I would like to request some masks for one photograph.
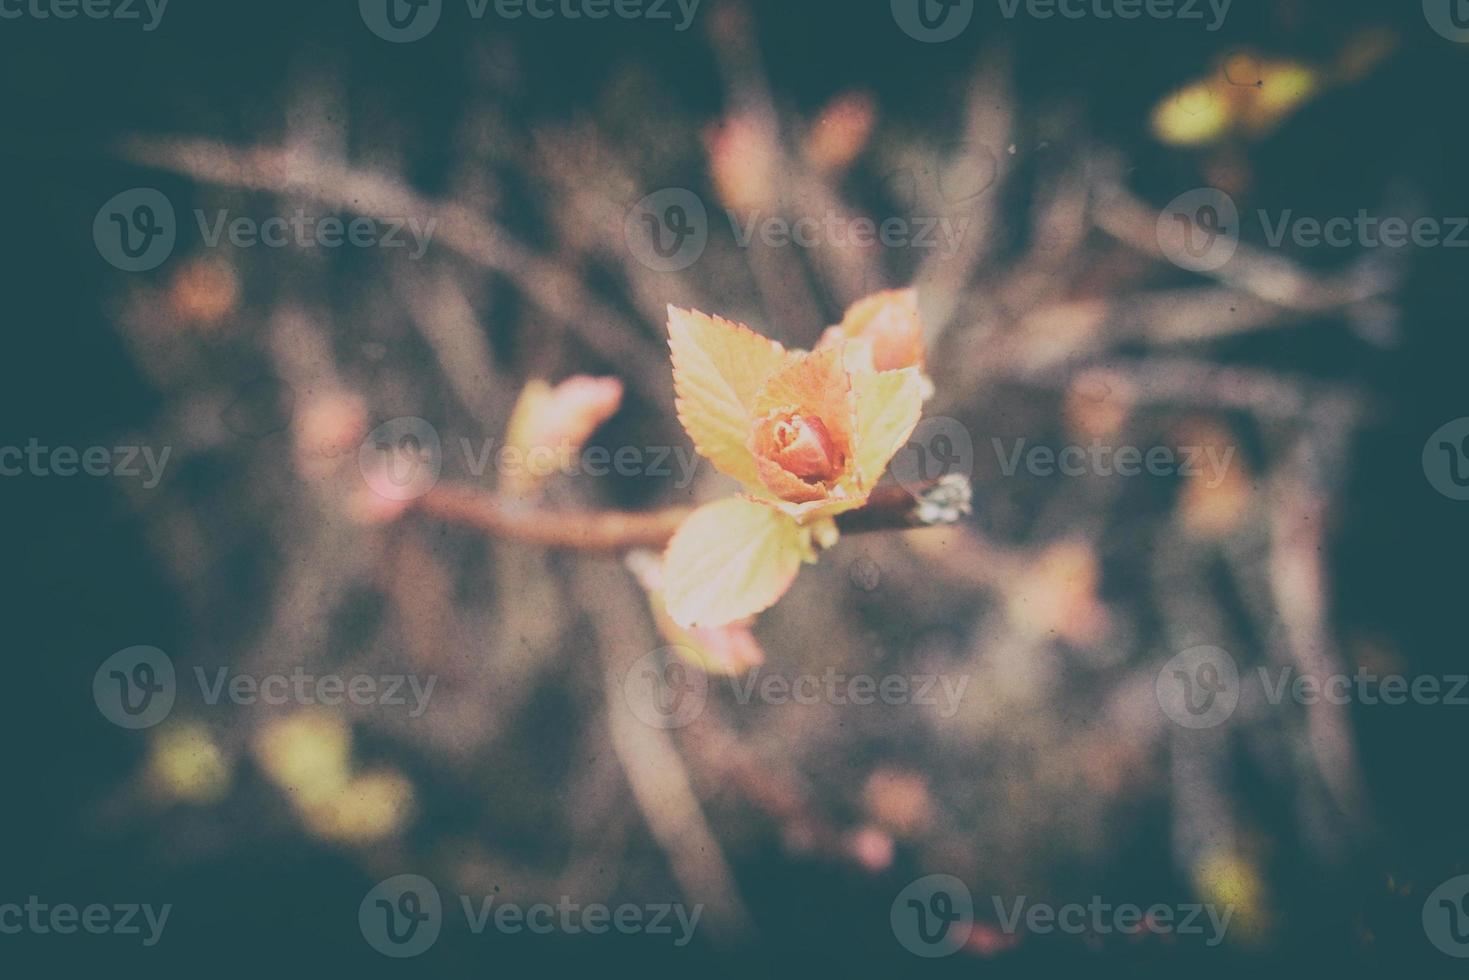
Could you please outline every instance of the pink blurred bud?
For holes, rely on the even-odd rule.
[[[513,411],[506,442],[522,449],[568,445],[575,451],[579,450],[596,430],[620,408],[624,390],[623,384],[618,378],[575,375],[552,387],[539,379],[527,383]]]
[[[728,207],[738,209],[759,209],[768,207],[775,199],[775,174],[778,169],[779,152],[775,134],[765,122],[752,114],[731,115],[722,125],[706,130],[705,141],[713,180],[720,199]]]
[[[819,349],[842,343],[862,345],[870,350],[873,369],[883,371],[924,366],[923,328],[919,313],[917,291],[911,288],[879,292],[854,302],[845,313],[842,323],[827,330],[818,344]]]
[[[868,872],[877,873],[885,871],[892,863],[895,851],[894,841],[890,835],[878,828],[871,826],[865,826],[851,833],[846,840],[847,849],[858,865]]]
[[[354,393],[338,390],[308,396],[302,401],[292,423],[293,453],[299,473],[307,479],[318,479],[332,472],[345,457],[355,458],[358,446],[367,433],[368,419],[366,404],[362,398]]]
[[[816,168],[829,171],[845,170],[866,146],[876,120],[876,111],[872,98],[862,93],[849,92],[838,96],[822,112],[805,142],[804,151],[807,158]]]

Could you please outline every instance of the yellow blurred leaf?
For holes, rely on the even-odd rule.
[[[268,722],[255,738],[253,747],[263,770],[282,789],[304,800],[328,797],[347,781],[350,773],[351,735],[347,721],[335,713],[324,709],[307,709]]]
[[[322,838],[354,844],[370,843],[390,836],[403,829],[413,814],[414,798],[412,786],[404,776],[391,770],[376,770],[355,777],[329,794],[294,800],[307,827]]]
[[[202,804],[214,802],[223,797],[230,787],[231,777],[229,762],[205,726],[191,721],[165,727],[153,736],[147,766],[148,783],[164,797],[183,802]]]
[[[1263,58],[1247,50],[1231,53],[1211,75],[1195,80],[1166,96],[1154,107],[1150,122],[1155,137],[1166,144],[1182,146],[1208,145],[1235,135],[1259,136],[1269,131],[1322,91],[1326,85],[1320,72],[1302,61],[1284,58]]]
[[[1258,869],[1246,858],[1238,854],[1214,852],[1205,856],[1194,869],[1195,889],[1206,902],[1232,911],[1229,938],[1244,945],[1254,945],[1265,938],[1269,927],[1266,888]]]
[[[1271,129],[1319,92],[1321,81],[1317,72],[1302,63],[1291,61],[1268,61],[1260,66],[1259,77],[1251,97],[1242,102],[1240,114],[1245,125],[1256,132]]]
[[[669,615],[676,624],[685,628],[721,626],[765,610],[780,598],[789,587],[809,551],[809,534],[782,512],[748,498],[730,497],[699,507],[684,522],[670,542],[664,560],[665,598]]]
[[[1151,122],[1153,132],[1160,141],[1172,145],[1198,145],[1208,143],[1220,137],[1230,125],[1232,113],[1225,100],[1217,96],[1210,83],[1200,82],[1189,85],[1165,98],[1154,109]]]
[[[664,594],[662,557],[648,552],[639,551],[628,554],[626,562],[648,594],[650,607],[659,633],[682,657],[708,673],[735,676],[764,662],[764,652],[750,630],[754,617],[737,620],[721,626],[686,629],[674,622],[668,613]]]

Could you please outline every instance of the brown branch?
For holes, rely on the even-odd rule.
[[[560,510],[514,501],[466,487],[440,484],[416,502],[417,511],[433,518],[476,528],[494,536],[547,547],[596,552],[617,552],[641,547],[660,548],[665,544],[691,509],[675,508],[645,512]]]
[[[394,177],[286,147],[236,146],[207,139],[135,137],[122,142],[120,152],[128,161],[181,174],[201,183],[302,197],[322,206],[384,220],[421,220],[435,241],[482,268],[498,272],[513,280],[537,308],[557,319],[589,347],[617,366],[619,374],[659,403],[672,404],[668,373],[651,354],[659,344],[581,284],[578,278],[556,262],[529,249],[494,222],[470,207],[453,201],[441,202],[419,195]]]
[[[638,548],[663,548],[692,509],[679,507],[646,512],[563,510],[512,501],[463,486],[439,485],[415,502],[417,511],[431,518],[476,528],[493,536],[546,547],[589,552],[617,553]],[[969,484],[967,478],[950,476],[936,482],[915,495],[900,486],[878,488],[865,507],[837,516],[837,526],[844,533],[898,530],[953,523],[969,511]]]

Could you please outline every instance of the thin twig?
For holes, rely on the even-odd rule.
[[[513,280],[539,308],[567,325],[586,345],[618,366],[618,373],[654,399],[672,403],[667,372],[654,367],[658,360],[647,356],[656,346],[653,340],[585,288],[574,273],[526,248],[490,219],[457,202],[437,202],[417,194],[395,178],[289,149],[264,146],[237,146],[206,139],[135,137],[122,144],[121,155],[133,162],[182,174],[201,182],[242,189],[301,196],[317,204],[383,220],[420,219],[445,246],[481,267],[499,272]]]
[[[477,528],[496,537],[552,548],[604,553],[664,547],[692,508],[679,507],[643,512],[608,510],[562,510],[516,501],[461,486],[439,485],[416,502],[417,511],[432,518]],[[969,510],[969,484],[966,478],[950,476],[922,490],[916,496],[900,486],[879,487],[864,507],[838,516],[836,525],[844,533],[898,530],[954,523]]]

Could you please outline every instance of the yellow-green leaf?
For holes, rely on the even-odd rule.
[[[754,458],[747,447],[754,399],[762,384],[781,366],[786,355],[785,348],[739,324],[693,311],[681,310],[670,306],[668,327],[679,418],[698,451],[720,471],[753,489],[764,490]]]
[[[914,368],[876,373],[858,371],[851,376],[856,399],[856,434],[854,438],[857,470],[863,489],[869,492],[877,483],[890,460],[905,443],[918,423],[922,411],[923,397],[923,381],[921,373]]]
[[[778,600],[789,587],[808,551],[807,532],[781,511],[744,497],[730,497],[702,506],[687,517],[670,542],[664,560],[664,595],[670,617],[684,628],[721,626],[764,610]]]

